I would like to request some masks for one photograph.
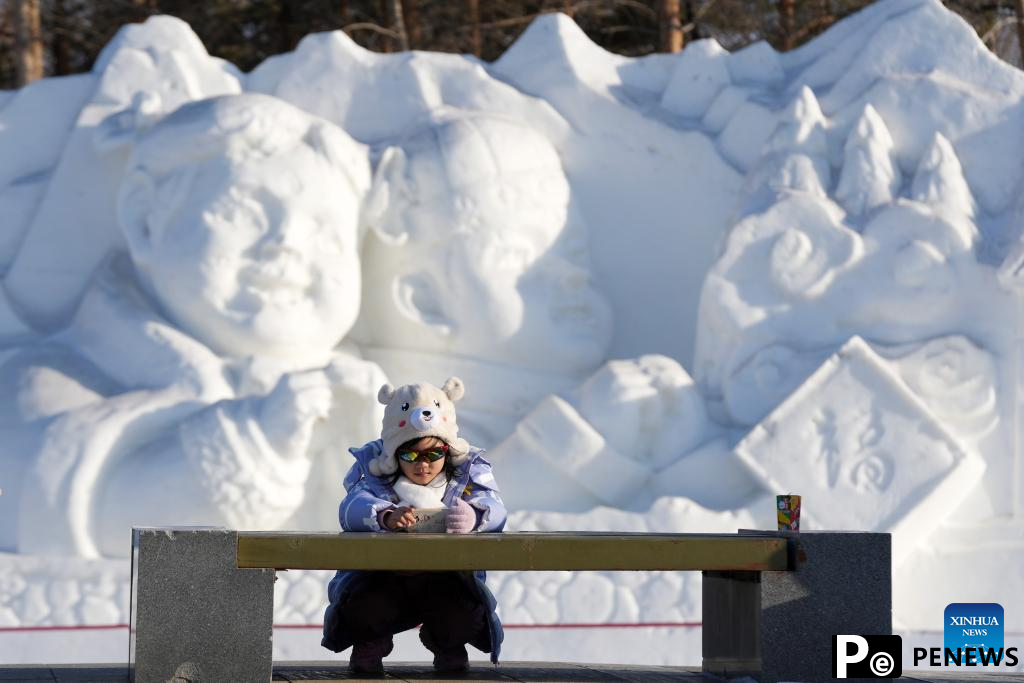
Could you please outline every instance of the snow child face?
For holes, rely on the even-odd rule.
[[[181,108],[145,135],[136,150],[133,169],[122,189],[120,212],[131,253],[144,285],[175,322],[216,350],[233,355],[291,355],[329,350],[349,330],[358,309],[360,278],[356,233],[360,192],[369,175],[361,147],[336,128],[272,98],[248,95],[206,100]]]
[[[450,112],[385,152],[376,173],[367,222],[377,239],[368,239],[364,255],[366,265],[361,340],[373,346],[439,353],[546,372],[577,374],[591,370],[603,359],[610,337],[610,308],[593,286],[585,228],[571,200],[571,191],[556,150],[549,141],[525,126],[496,116]]]

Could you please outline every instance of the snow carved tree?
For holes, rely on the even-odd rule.
[[[910,196],[914,200],[941,208],[944,213],[958,215],[973,220],[976,210],[975,201],[963,174],[962,166],[950,141],[937,131],[931,143],[920,161],[912,182]]]
[[[845,146],[843,163],[836,198],[850,214],[857,215],[892,201],[897,194],[901,181],[901,175],[891,156],[894,142],[884,122],[872,105],[868,104],[850,133]]]
[[[767,149],[772,153],[784,158],[800,154],[808,159],[818,177],[816,185],[827,189],[831,183],[831,170],[827,158],[826,119],[812,90],[805,85],[780,116],[782,122],[773,134],[767,145]],[[779,166],[784,169],[794,168],[794,163],[787,160]]]

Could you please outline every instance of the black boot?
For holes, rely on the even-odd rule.
[[[370,641],[358,642],[353,645],[349,661],[349,667],[355,674],[382,674],[384,670],[382,660],[393,650],[393,641],[391,635]]]
[[[433,665],[436,672],[451,673],[465,672],[469,670],[468,654],[464,644],[447,647],[440,647],[427,629],[420,628],[420,639],[424,646],[434,654]]]

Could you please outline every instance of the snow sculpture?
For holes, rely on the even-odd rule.
[[[620,452],[637,461],[650,463],[656,470],[675,461],[679,455],[708,439],[710,426],[703,400],[692,380],[680,364],[665,356],[649,355],[633,360],[610,361],[586,380],[577,392],[580,415],[591,424],[598,426],[606,441]]]
[[[495,112],[515,119],[555,140],[563,138],[569,129],[567,123],[545,101],[529,97],[486,71],[478,60],[466,58],[460,55],[419,51],[399,53],[377,53],[362,47],[342,30],[311,34],[302,39],[293,52],[272,56],[256,67],[246,78],[246,90],[272,95],[337,124],[359,141],[372,145],[388,145],[417,127],[439,107],[446,106],[475,111]]]
[[[729,85],[721,89],[709,106],[701,121],[702,125],[711,133],[720,133],[736,113],[737,109],[747,100],[748,92],[743,88]]]
[[[771,498],[734,448],[758,424],[813,408],[802,396],[818,396],[834,409],[840,470],[858,465],[857,485],[871,487],[884,446],[928,450],[943,487],[941,453],[985,458],[983,478],[941,524],[922,518],[934,496],[918,486],[901,519],[927,534],[895,573],[895,626],[933,630],[937,601],[986,602],[1021,593],[1024,546],[1024,465],[1020,429],[1024,246],[1013,247],[1021,221],[1024,76],[989,54],[970,27],[935,1],[875,3],[796,50],[774,55],[765,45],[707,60],[707,73],[679,68],[694,55],[629,58],[605,53],[566,16],[544,14],[497,63],[428,53],[370,54],[339,33],[317,35],[245,76],[210,56],[179,22],[165,18],[126,28],[91,74],[41,82],[0,99],[0,344],[0,449],[0,540],[16,550],[19,503],[50,494],[92,514],[81,537],[123,554],[123,530],[106,531],[117,487],[165,477],[168,493],[143,486],[124,506],[210,500],[210,487],[175,470],[199,461],[214,483],[230,476],[224,443],[236,444],[238,467],[260,473],[241,485],[258,491],[280,479],[280,509],[247,511],[239,494],[237,517],[292,528],[330,524],[341,473],[349,461],[325,450],[372,422],[356,409],[373,405],[376,367],[329,349],[328,333],[300,355],[262,339],[251,352],[236,352],[211,320],[192,323],[158,298],[165,271],[123,257],[107,263],[78,307],[88,276],[108,251],[128,246],[113,209],[131,147],[95,153],[96,124],[144,91],[160,101],[138,100],[139,123],[188,101],[245,89],[275,96],[336,124],[383,155],[370,220],[365,252],[367,301],[391,301],[356,325],[395,376],[468,377],[478,430],[515,502],[515,528],[727,531],[771,525]],[[499,599],[511,622],[699,620],[699,576],[527,574],[498,580]],[[124,623],[128,609],[127,562],[6,555],[0,559],[0,624]],[[584,242],[577,207],[585,218],[598,282],[616,309],[612,358],[664,352],[694,374],[643,359],[606,363],[608,352],[586,352],[565,374],[551,371],[570,345],[508,332],[547,313],[542,264]],[[786,460],[777,471],[823,466],[832,450],[783,419],[778,438],[744,442],[750,457]],[[321,581],[290,572],[278,585],[278,622],[318,621]],[[699,646],[657,646],[653,630],[632,628],[636,661],[692,665]],[[481,243],[517,256],[519,276],[480,272],[461,252]],[[924,426],[927,439],[893,423],[873,446],[868,395]],[[808,520],[851,527],[886,521],[828,515],[811,480],[804,491]],[[556,658],[578,631],[537,631],[529,658]],[[622,630],[609,646],[590,630],[580,658],[622,657]],[[72,327],[30,350],[11,346],[59,323],[77,309]],[[871,344],[857,359],[827,360],[854,335]],[[327,422],[308,428],[326,404],[322,373],[337,386]],[[264,202],[240,184],[227,193],[247,206]],[[30,468],[54,490],[15,485]],[[501,309],[495,347],[482,309]],[[505,118],[438,112],[443,106],[498,113]],[[300,456],[262,462],[291,443]],[[696,363],[689,365],[694,327],[700,339]],[[539,232],[521,206],[538,206]],[[456,172],[429,161],[447,152]],[[888,490],[862,496],[888,505]],[[79,193],[85,174],[93,194]]]
[[[928,341],[906,353],[880,351],[892,360],[904,382],[928,407],[931,412],[966,443],[972,443],[984,437],[995,427],[999,420],[996,363],[992,355],[964,336],[954,335]]]
[[[964,311],[965,300],[961,293],[979,290],[986,278],[973,253],[978,231],[973,223],[953,215],[949,218],[926,205],[903,200],[879,210],[862,232],[870,254],[860,273],[873,273],[870,289],[876,296],[863,299],[850,314],[850,321],[864,329],[876,329],[879,337],[890,342],[907,342],[956,331],[956,318]],[[980,288],[963,290],[965,283],[976,283]]]
[[[765,504],[764,498],[770,495],[742,462],[734,450],[734,434],[725,433],[685,453],[673,463],[657,471],[651,478],[650,489],[654,495],[692,502],[710,510],[725,513],[746,509],[757,522],[758,527],[771,524],[770,512],[765,518],[765,510],[773,510],[771,500]],[[698,532],[704,530],[689,517],[682,517],[675,521],[675,531],[686,529]]]
[[[891,158],[894,142],[884,122],[872,105],[867,104],[846,141],[843,165],[836,194],[838,201],[852,214],[861,214],[890,201],[897,195],[901,181],[900,171]]]
[[[780,115],[780,122],[769,143],[768,151],[800,152],[810,156],[824,159],[827,155],[827,142],[825,130],[826,120],[815,94],[808,86],[802,86],[798,93]],[[822,185],[828,187],[830,183],[828,176],[822,176]]]
[[[3,481],[21,480],[19,501],[3,496],[1,547],[29,554],[126,555],[132,524],[218,524],[238,528],[302,527],[317,517],[321,528],[332,520],[337,495],[312,488],[341,480],[336,442],[355,442],[374,432],[378,418],[373,395],[384,379],[377,366],[334,349],[356,317],[360,277],[356,238],[359,201],[370,181],[365,149],[336,127],[265,95],[218,97],[185,105],[138,136],[120,194],[119,213],[130,256],[110,259],[98,272],[70,326],[40,346],[17,352],[0,367],[0,381],[15,401],[5,403]]]
[[[20,183],[35,196],[32,208],[24,213],[24,236],[3,282],[8,295],[33,328],[53,332],[69,322],[97,266],[112,251],[125,248],[116,220],[116,193],[128,159],[125,150],[98,149],[94,142],[97,129],[106,117],[129,106],[136,97],[144,96],[150,114],[165,114],[192,100],[241,92],[242,73],[230,63],[209,56],[202,43],[186,23],[173,17],[163,16],[123,27],[97,58],[91,74],[73,77],[74,86],[54,78],[54,90],[60,89],[60,97],[39,104],[11,135],[20,143],[18,152],[0,162],[1,166],[31,163]],[[68,117],[71,121],[43,127],[52,137],[40,149],[63,143],[56,158],[25,145],[35,135],[23,129],[38,127],[41,117]],[[82,173],[89,174],[89,192],[82,191]],[[54,249],[56,243],[69,248]]]
[[[19,249],[26,237],[32,217],[44,195],[51,171],[58,162],[82,101],[94,86],[93,77],[88,74],[64,79],[43,79],[14,92],[10,100],[0,110],[0,128],[9,133],[0,137],[0,215],[4,215],[3,226],[0,230],[0,273],[6,273],[13,264]],[[70,105],[65,108],[48,106],[48,99],[57,97]],[[5,325],[0,330],[2,337],[18,336],[11,333]],[[42,110],[49,115],[40,116]]]
[[[919,191],[907,200],[879,190],[878,198],[889,197],[851,224],[839,205],[803,188],[770,187],[783,175],[773,163],[786,151],[769,152],[751,178],[767,181],[769,191],[747,201],[749,214],[732,229],[722,256],[707,277],[702,297],[695,375],[713,416],[729,425],[754,426],[807,381],[816,368],[852,336],[864,336],[899,370],[906,387],[951,431],[964,453],[984,455],[987,469],[956,515],[958,524],[969,524],[1012,511],[1013,460],[1004,449],[1014,438],[999,402],[1003,389],[997,380],[1005,373],[1006,328],[1000,323],[1013,308],[1007,292],[996,288],[992,272],[978,257],[984,246],[972,216],[971,193],[957,170],[952,147],[937,140],[918,162]],[[796,108],[812,114],[807,94],[798,98],[790,122],[777,130],[771,146],[778,150],[802,149],[821,159],[821,142],[813,144],[815,125],[806,126],[802,136]],[[847,188],[859,187],[867,198],[877,187],[876,167],[855,172],[846,164]],[[992,324],[976,322],[979,310],[993,311]],[[860,123],[876,117],[869,112]]]
[[[723,387],[724,407],[733,422],[743,425],[756,425],[772,407],[777,405],[806,380],[828,355],[818,350],[804,351],[784,343],[769,345],[759,349],[732,371]]]
[[[798,192],[785,197],[763,213],[748,217],[732,228],[724,252],[707,277],[702,293],[697,342],[696,378],[716,417],[743,425],[752,425],[803,380],[820,359],[809,364],[798,354],[774,353],[753,358],[763,347],[786,341],[791,331],[801,330],[800,347],[811,352],[834,343],[841,334],[834,322],[833,283],[864,256],[864,239],[842,222],[842,210],[832,202]],[[766,311],[772,311],[777,319],[769,319]]]
[[[745,182],[741,216],[763,211],[788,192],[803,192],[825,200],[831,182],[831,170],[828,160],[827,140],[825,130],[826,120],[812,91],[805,85],[780,115],[780,122],[765,145],[764,154]]]
[[[676,480],[687,475],[694,488],[700,488],[699,477],[711,475],[716,468],[694,466],[698,461],[680,457],[722,433],[709,419],[704,402],[688,374],[678,363],[664,356],[651,355],[632,360],[610,361],[572,392],[572,403],[555,395],[547,397],[517,425],[514,433],[488,453],[496,467],[501,468],[503,499],[516,509],[582,512],[601,505],[625,508],[650,501],[638,492],[648,490],[648,481],[670,466]]]
[[[667,110],[684,117],[697,118],[702,117],[719,92],[730,84],[730,75],[725,63],[729,53],[714,39],[703,39],[691,43],[681,55],[661,98],[661,106]]]
[[[747,100],[739,104],[718,138],[718,148],[723,157],[745,173],[751,170],[760,158],[762,150],[772,133],[777,123],[777,116],[769,109],[755,102]]]
[[[863,340],[855,336],[820,367],[807,381],[750,433],[735,449],[770,491],[800,491],[809,505],[805,520],[810,528],[846,528],[892,532],[894,559],[897,565],[952,512],[981,477],[985,465],[978,456],[966,453],[958,441]]]
[[[525,126],[498,116],[445,110],[382,154],[368,204],[368,234],[363,253],[365,278],[361,317],[353,334],[365,352],[392,377],[459,375],[472,388],[460,406],[460,427],[471,442],[492,445],[512,431],[515,423],[545,395],[573,388],[602,361],[610,339],[609,305],[592,285],[585,229],[573,204],[558,154],[548,141]]]
[[[815,190],[782,187],[787,166],[780,159],[803,159],[811,179],[824,160],[825,144],[819,136],[822,118],[807,89],[791,105],[793,120],[777,129],[769,152],[751,175],[752,194],[746,198],[748,215],[732,229],[721,257],[708,275],[703,288],[695,374],[715,416],[740,425],[753,425],[808,377],[811,371],[850,336],[858,335],[887,344],[919,344],[960,331],[976,297],[998,302],[1004,296],[992,289],[991,278],[977,261],[978,228],[969,217],[969,204],[956,211],[925,201],[898,199],[877,205],[858,235],[839,206]],[[920,164],[930,169],[931,149]],[[943,194],[947,201],[971,196]],[[999,343],[987,335],[985,349]]]
[[[783,83],[785,76],[779,53],[775,50],[765,41],[758,41],[738,50],[730,55],[727,63],[733,82],[750,86],[777,87]]]
[[[953,147],[947,138],[937,131],[931,144],[926,151],[919,164],[911,185],[910,197],[918,201],[934,205],[947,214],[961,214],[969,220],[975,217],[976,203],[964,177],[962,167]]]

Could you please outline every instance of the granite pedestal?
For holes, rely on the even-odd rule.
[[[793,571],[703,571],[703,671],[728,678],[750,675],[762,683],[785,681],[819,682],[832,680],[832,636],[841,634],[888,635],[892,633],[892,568],[891,538],[889,534],[849,532],[772,532],[743,530],[739,533],[789,537]]]
[[[274,571],[270,569],[238,569],[236,565],[237,535],[235,531],[212,528],[133,529],[130,660],[130,678],[137,683],[166,683],[170,681],[196,681],[269,682],[272,676],[272,635]]]

